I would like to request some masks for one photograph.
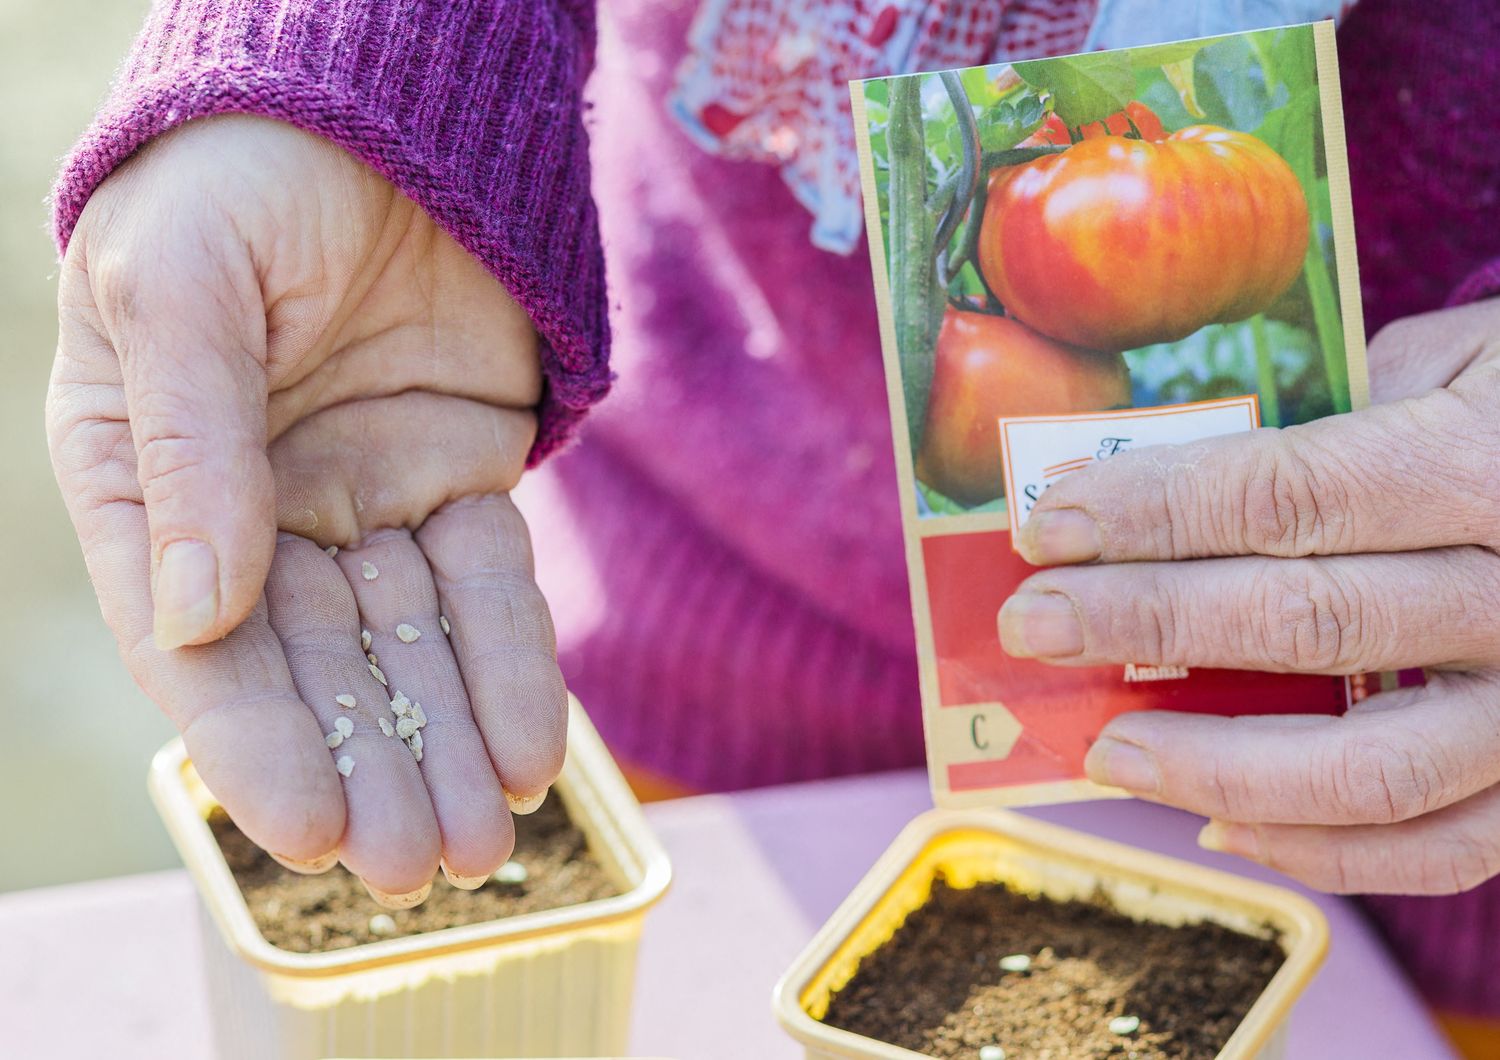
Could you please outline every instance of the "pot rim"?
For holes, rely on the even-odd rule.
[[[1280,928],[1287,956],[1218,1055],[1218,1060],[1249,1060],[1268,1044],[1326,957],[1329,939],[1326,917],[1312,901],[1288,889],[1112,841],[1004,810],[934,810],[923,812],[907,826],[812,939],[774,987],[771,1007],[786,1032],[806,1046],[832,1056],[886,1060],[920,1060],[921,1054],[828,1025],[810,1016],[802,997],[841,956],[846,943],[873,914],[897,902],[896,888],[905,873],[944,838],[960,833],[986,833],[1108,877],[1191,895],[1204,904],[1250,910]]]
[[[217,804],[194,772],[181,739],[173,739],[154,755],[148,777],[148,791],[203,901],[230,950],[247,963],[277,975],[301,978],[321,978],[497,946],[572,930],[597,927],[638,918],[664,895],[673,875],[667,855],[647,823],[636,798],[579,703],[570,693],[566,761],[553,795],[564,799],[577,826],[607,846],[619,873],[633,881],[621,894],[578,904],[317,953],[296,953],[272,945],[259,931],[229,867],[206,821],[206,811]]]

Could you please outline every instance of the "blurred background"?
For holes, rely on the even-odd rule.
[[[71,527],[52,478],[43,431],[43,399],[56,338],[55,295],[56,264],[45,201],[58,161],[90,119],[147,8],[147,0],[0,0],[0,98],[7,114],[0,142],[0,312],[8,350],[0,398],[0,601],[0,671],[9,675],[0,709],[0,804],[9,808],[0,827],[0,891],[164,867],[177,861],[145,793],[144,778],[151,753],[173,734],[172,727],[130,681],[96,605]]]

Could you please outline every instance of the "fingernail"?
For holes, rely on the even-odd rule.
[[[299,860],[268,851],[273,859],[292,872],[305,875],[318,875],[331,869],[338,861],[339,856],[337,849],[318,858],[310,860]]]
[[[489,879],[489,873],[476,876],[465,876],[451,872],[445,861],[441,861],[440,866],[445,877],[451,885],[459,889],[470,891],[476,890],[483,886]]]
[[[1161,777],[1151,754],[1138,746],[1109,738],[1100,738],[1090,749],[1084,762],[1087,775],[1096,782],[1125,789],[1137,794],[1154,794],[1161,790]]]
[[[1260,844],[1258,834],[1252,826],[1211,819],[1200,831],[1197,842],[1202,849],[1237,855],[1254,860],[1260,860]]]
[[[154,610],[154,640],[160,650],[172,650],[197,639],[213,625],[218,611],[218,563],[213,549],[201,540],[183,539],[171,543],[164,549],[158,567],[153,594]]]
[[[396,910],[408,909],[419,905],[427,899],[432,887],[431,881],[416,890],[399,894],[395,894],[382,891],[362,880],[367,891],[374,900],[385,908]]]
[[[543,804],[550,789],[545,789],[539,793],[527,796],[515,795],[508,790],[504,790],[505,797],[512,813],[518,816],[528,815],[537,811]]]
[[[1102,551],[1102,541],[1098,527],[1092,518],[1078,509],[1061,509],[1034,513],[1020,529],[1016,545],[1024,559],[1033,565],[1044,566],[1087,562],[1097,559]]]
[[[1037,658],[1059,658],[1080,655],[1084,649],[1083,628],[1071,600],[1059,593],[1022,591],[1007,600],[999,612],[999,635],[1003,647],[1011,656]]]

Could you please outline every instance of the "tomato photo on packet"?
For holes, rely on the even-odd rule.
[[[1254,43],[1227,37],[865,83],[877,188],[890,219],[888,276],[919,517],[1006,511],[997,422],[1003,419],[1173,406],[1253,394],[1269,427],[1301,422],[1352,408],[1341,313],[1332,278],[1331,207],[1314,117],[1320,101],[1316,67],[1305,40],[1271,35]]]

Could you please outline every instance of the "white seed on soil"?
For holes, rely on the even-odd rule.
[[[341,774],[347,778],[352,774],[355,766],[355,762],[353,758],[346,755],[338,758],[336,762],[336,767]]]
[[[335,719],[334,727],[337,732],[346,738],[352,736],[354,728],[352,721],[348,718],[344,716],[340,716]]]
[[[361,571],[364,580],[371,581],[375,580],[378,576],[378,568],[372,563],[368,561],[362,562]]]
[[[382,670],[374,663],[370,663],[368,667],[371,673],[383,686],[387,686],[387,680]]]
[[[439,623],[442,631],[446,635],[451,635],[451,626],[448,619],[444,616],[440,615]]]
[[[390,915],[383,913],[377,913],[370,918],[368,926],[371,934],[381,937],[388,937],[395,934],[397,930],[396,922]]]
[[[338,731],[328,733],[325,737],[325,745],[330,749],[336,749],[343,743],[345,738],[343,734]]]
[[[394,729],[392,725],[387,719],[382,716],[376,720],[382,733],[387,737],[391,737],[394,733]]]
[[[338,546],[334,545],[330,545],[324,550],[329,557],[336,557],[339,550]]]
[[[1133,1035],[1139,1028],[1141,1023],[1139,1016],[1129,1015],[1121,1015],[1113,1018],[1109,1021],[1108,1028],[1111,1033],[1123,1036]]]
[[[395,730],[398,736],[403,739],[408,739],[417,733],[419,727],[413,718],[408,716],[399,718],[395,726]]]
[[[528,876],[528,871],[524,865],[515,861],[508,861],[495,871],[492,878],[496,881],[505,884],[519,884],[525,882]]]
[[[353,709],[356,705],[357,701],[354,695],[345,693],[337,695],[334,697],[337,704],[346,709]]]
[[[410,717],[416,722],[418,728],[424,727],[427,723],[427,718],[419,703],[413,703],[410,713]]]
[[[419,639],[421,635],[421,631],[408,623],[401,623],[396,628],[396,636],[404,643],[410,644]]]
[[[1022,953],[1006,955],[999,960],[999,966],[1003,971],[1017,973],[1029,971],[1032,961],[1031,955]]]
[[[979,1052],[979,1060],[1006,1060],[1006,1054],[1004,1049],[997,1045],[986,1045],[981,1048]]]
[[[361,630],[361,640],[362,650],[368,653],[372,645],[372,636],[369,630]]]
[[[398,689],[390,702],[390,706],[393,713],[400,717],[408,716],[411,710],[411,701]]]

